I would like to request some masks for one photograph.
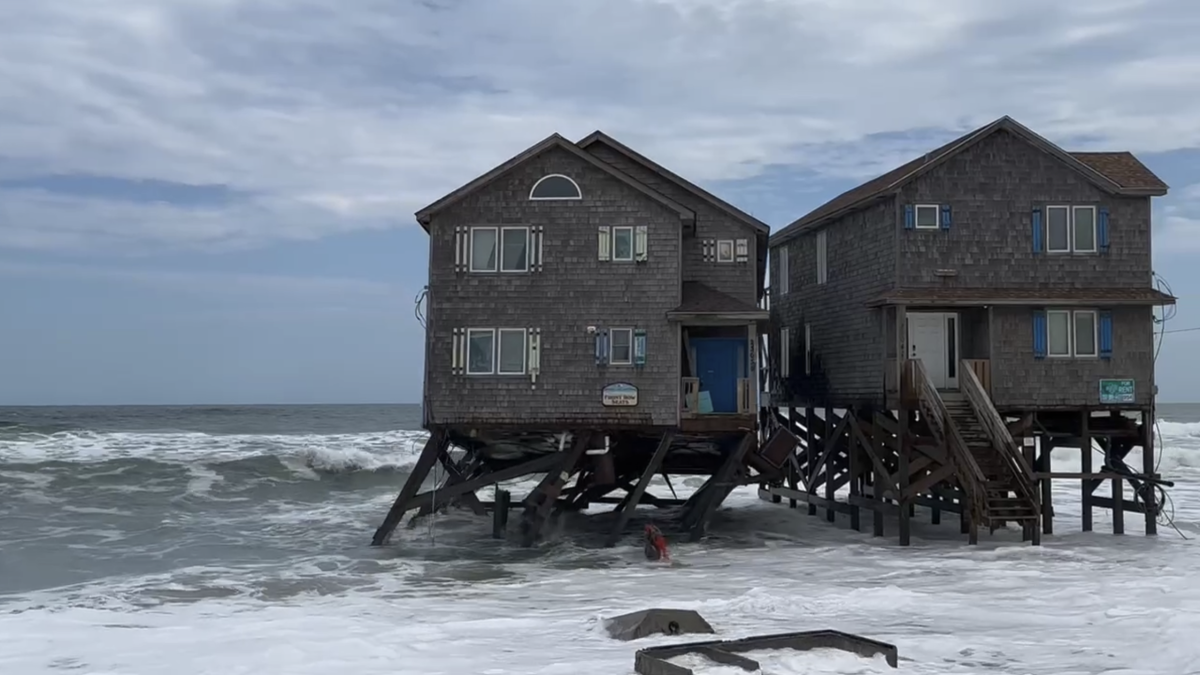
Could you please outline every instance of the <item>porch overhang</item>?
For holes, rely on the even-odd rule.
[[[699,312],[673,311],[666,312],[668,320],[691,325],[737,325],[760,324],[769,320],[769,312],[762,310],[750,312],[715,312],[709,313]]]
[[[867,302],[867,307],[904,306],[933,306],[937,307],[970,306],[1152,306],[1174,305],[1177,298],[1153,288],[1111,288],[1035,289],[1013,288],[911,288],[891,290]]]

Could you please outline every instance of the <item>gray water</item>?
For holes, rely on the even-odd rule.
[[[522,560],[552,567],[603,567],[633,564],[636,541],[615,549],[597,549],[588,533],[607,524],[605,514],[574,519],[567,529],[579,535],[559,537],[553,545],[529,551],[490,538],[487,519],[457,512],[438,517],[433,528],[400,529],[394,546],[376,549],[367,545],[423,444],[418,405],[322,406],[64,407],[0,408],[0,602],[51,589],[77,603],[149,605],[233,594],[280,600],[302,593],[336,593],[377,582],[383,577],[428,585],[503,581]],[[716,523],[712,546],[753,545],[736,525],[735,520]],[[1200,421],[1200,404],[1161,405],[1159,419],[1170,422]],[[406,567],[406,559],[439,563]]]

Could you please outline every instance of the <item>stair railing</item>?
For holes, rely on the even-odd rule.
[[[984,514],[984,487],[987,479],[956,427],[943,400],[928,375],[922,361],[918,359],[906,360],[910,382],[915,389],[921,412],[934,434],[947,450],[949,459],[955,465],[961,487],[972,505],[972,515],[977,518]]]
[[[960,365],[960,386],[991,442],[1015,478],[1022,497],[1037,505],[1036,478],[1032,468],[1026,460],[975,373],[963,361]]]

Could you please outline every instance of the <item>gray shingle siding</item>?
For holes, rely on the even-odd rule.
[[[793,342],[790,387],[794,400],[821,403],[882,401],[883,381],[883,333],[880,311],[865,306],[867,301],[890,288],[895,268],[894,234],[891,202],[886,202],[846,216],[827,227],[828,282],[817,284],[816,232],[812,231],[788,242],[790,291],[786,294],[772,292],[771,305],[775,334],[771,343],[778,345],[780,327],[789,326]],[[807,321],[812,326],[813,374],[804,375],[804,325]],[[771,288],[778,289],[778,265],[772,257]],[[776,247],[770,252],[776,257],[780,250]]]
[[[600,141],[587,147],[588,152],[670,199],[691,209],[696,212],[696,234],[683,239],[683,281],[698,281],[751,305],[758,304],[757,281],[755,275],[757,252],[755,231],[670,181],[634,162]],[[744,263],[720,263],[703,260],[702,242],[706,240],[735,240],[740,238],[748,240],[748,261]]]
[[[1105,193],[1057,158],[1002,130],[983,140],[902,188],[896,214],[901,264],[898,268],[900,287],[958,286],[967,287],[1147,287],[1151,278],[1150,237],[1150,198],[1116,196]],[[1110,249],[1108,253],[1071,254],[1033,253],[1032,209],[1049,205],[1100,205],[1110,209]],[[904,204],[949,204],[952,208],[952,228],[903,230]],[[949,281],[933,275],[939,269],[956,269],[958,276]]]
[[[681,225],[678,214],[564,151],[551,148],[434,216],[430,226],[430,303],[426,373],[427,413],[431,424],[543,423],[560,424],[579,422],[673,425],[678,421],[679,355],[677,328],[666,320],[665,313],[680,303],[680,253]],[[472,327],[532,327],[541,329],[541,372],[535,387],[527,376],[472,376],[451,374],[453,329]],[[524,274],[476,274],[454,271],[454,227],[500,224],[544,226],[543,271]],[[595,365],[594,338],[585,331],[588,326],[644,328],[647,332],[646,367]],[[647,263],[601,262],[597,259],[597,230],[600,225],[647,225],[649,238]],[[552,172],[570,176],[581,186],[583,201],[530,202],[527,195],[537,179]],[[628,408],[606,408],[601,405],[601,388],[612,382],[630,382],[639,388],[639,406]]]
[[[1111,309],[1113,324],[1113,353],[1111,359],[1085,358],[1053,358],[1035,359],[1033,354],[1032,325],[1033,307],[993,307],[992,396],[997,408],[1062,407],[1099,406],[1099,379],[1135,379],[1136,406],[1148,406],[1153,398],[1154,347],[1152,309],[1148,307],[1119,307]]]
[[[1066,288],[1147,288],[1151,283],[1151,198],[1108,195],[1066,163],[1001,130],[900,188],[896,196],[821,226],[828,231],[829,284],[816,285],[815,230],[789,241],[791,289],[787,295],[772,292],[774,368],[778,368],[778,327],[789,326],[794,344],[791,386],[794,401],[863,402],[882,399],[885,340],[889,354],[894,354],[893,312],[867,309],[863,303],[891,288],[996,287],[1044,288],[1048,291]],[[977,317],[963,325],[962,356],[991,359],[993,398],[1001,409],[1099,406],[1098,389],[1101,378],[1136,380],[1137,405],[1148,405],[1153,395],[1152,310],[1148,307],[1112,307],[1114,351],[1111,359],[1033,359],[1032,307],[995,306],[990,330],[981,309],[961,308],[959,312]],[[1032,209],[1049,205],[1094,205],[1109,209],[1109,251],[1089,254],[1033,253]],[[953,211],[951,229],[904,229],[905,204],[949,204]],[[803,377],[803,325],[806,320],[813,324],[814,376]],[[771,288],[778,289],[778,245],[772,245]],[[939,270],[954,270],[958,275],[946,278],[934,274]]]

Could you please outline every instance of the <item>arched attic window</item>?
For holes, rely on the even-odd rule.
[[[575,181],[565,175],[557,174],[550,174],[539,179],[534,185],[530,193],[530,200],[578,200],[582,198],[581,190]]]

